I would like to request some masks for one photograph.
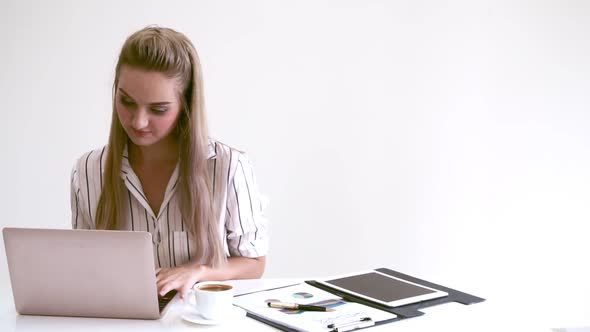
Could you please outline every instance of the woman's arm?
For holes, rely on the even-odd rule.
[[[225,208],[226,213],[225,226],[227,235],[226,239],[229,253],[228,263],[223,267],[216,269],[190,262],[178,267],[159,269],[156,273],[159,294],[163,295],[175,288],[182,298],[194,284],[199,281],[260,278],[264,272],[268,247],[267,221],[263,213],[263,207],[254,176],[251,163],[243,154],[238,154],[234,175],[227,188],[227,202]]]
[[[242,257],[232,257],[228,258],[228,262],[225,266],[215,269],[202,265],[200,265],[190,262],[178,267],[157,269],[156,274],[158,292],[161,296],[174,289],[178,291],[182,299],[185,295],[196,282],[212,280],[251,279],[260,278],[264,272],[266,261],[266,256],[254,258]]]

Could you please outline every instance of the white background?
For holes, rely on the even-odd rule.
[[[335,1],[0,1],[0,89],[1,111],[0,226],[70,228],[69,177],[74,160],[84,152],[106,144],[111,114],[111,90],[116,58],[126,36],[149,24],[167,25],[190,36],[202,59],[212,137],[248,152],[257,174],[260,189],[269,199],[271,246],[266,277],[301,277],[337,274],[384,266],[494,300],[525,299],[555,308],[565,296],[590,297],[589,239],[590,201],[590,1]],[[4,253],[0,257],[0,283],[9,286]],[[590,317],[590,308],[572,307],[572,317]],[[536,294],[538,287],[545,287],[545,294]]]

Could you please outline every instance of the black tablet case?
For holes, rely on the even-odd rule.
[[[446,292],[449,296],[419,302],[392,308],[349,294],[312,280],[304,282],[310,285],[341,297],[346,301],[355,302],[375,308],[396,314],[397,318],[376,322],[375,326],[381,325],[409,318],[420,316],[424,314],[420,309],[451,302],[457,302],[466,305],[468,305],[485,301],[485,299],[478,297],[436,284],[420,279],[386,268],[379,268],[374,270],[376,271],[402,279],[418,284]],[[285,326],[248,312],[247,316],[260,321],[283,331],[290,332],[297,332],[295,330]]]

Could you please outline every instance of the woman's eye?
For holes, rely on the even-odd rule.
[[[153,112],[157,114],[160,113],[160,114],[166,112],[167,110],[167,108],[161,107],[156,107],[151,109],[152,111]]]
[[[135,103],[130,100],[125,98],[121,98],[121,103],[126,106],[130,106],[135,105],[133,104]]]

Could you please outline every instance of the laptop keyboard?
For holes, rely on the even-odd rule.
[[[176,294],[177,292],[176,290],[172,290],[163,296],[158,296],[159,310],[160,314],[162,312],[165,307],[166,307]]]

